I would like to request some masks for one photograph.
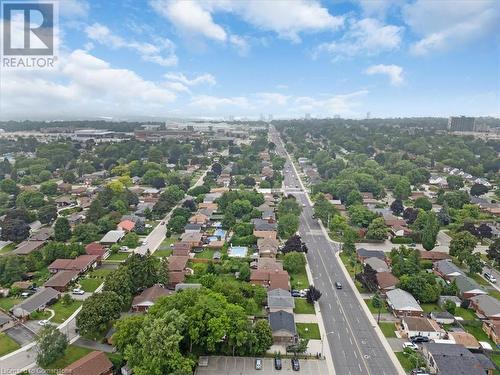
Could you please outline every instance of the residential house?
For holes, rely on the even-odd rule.
[[[54,233],[54,229],[51,227],[43,227],[30,236],[29,241],[47,241],[53,237]]]
[[[257,245],[259,252],[259,257],[266,257],[275,258],[277,254],[279,245],[279,241],[275,239],[269,238],[259,238],[257,241]]]
[[[272,223],[276,222],[276,217],[274,211],[275,210],[268,210],[262,211],[261,217],[262,219],[268,221],[266,222]]]
[[[89,197],[81,197],[77,199],[78,206],[85,210],[86,209],[90,208],[92,201],[93,200]]]
[[[85,250],[86,254],[90,255],[94,255],[98,257],[98,261],[101,261],[105,256],[108,251],[104,247],[104,246],[97,242],[93,242],[85,246]]]
[[[437,251],[435,251],[419,250],[421,260],[430,260],[434,262],[436,262],[442,260],[450,259],[451,258],[449,254],[443,252]]]
[[[452,260],[445,260],[436,261],[433,266],[434,272],[443,278],[450,281],[458,276],[463,276],[464,272],[457,266],[450,261]]]
[[[255,237],[260,238],[276,239],[277,237],[277,232],[275,231],[258,231],[254,229],[253,234]]]
[[[105,353],[98,351],[93,351],[68,366],[61,371],[60,374],[69,375],[113,375],[113,365]]]
[[[454,279],[456,283],[459,292],[459,296],[465,299],[470,298],[475,296],[487,294],[487,292],[476,282],[472,279],[468,277],[463,275],[459,275]]]
[[[482,329],[495,344],[498,345],[500,344],[500,321],[496,320],[487,320],[483,321]]]
[[[196,224],[202,226],[207,225],[210,219],[209,216],[206,215],[202,213],[198,212],[189,218],[189,223],[194,224]]]
[[[72,185],[68,183],[60,183],[57,188],[59,192],[66,193],[70,193],[72,190]]]
[[[417,317],[407,316],[402,318],[401,325],[401,330],[404,336],[408,338],[415,336],[423,336],[433,340],[440,339],[444,338],[447,332],[441,328],[438,323],[431,319],[423,317]]]
[[[184,228],[185,233],[199,233],[202,231],[202,227],[200,224],[188,223],[187,223]]]
[[[394,290],[399,282],[399,279],[390,272],[376,272],[376,277],[378,288],[382,294],[384,294],[388,292],[386,291]]]
[[[385,254],[383,251],[379,250],[369,250],[362,248],[357,248],[356,251],[357,258],[359,262],[363,263],[365,259],[374,257],[383,260],[387,259],[386,258]]]
[[[103,245],[108,246],[110,246],[119,242],[120,242],[125,235],[125,231],[121,230],[111,230],[105,234],[99,242]]]
[[[262,257],[264,258],[259,258],[257,261],[256,268],[259,270],[265,270],[270,271],[279,270],[283,270],[283,266],[282,263],[273,258],[268,258]]]
[[[453,331],[448,333],[449,337],[449,339],[455,342],[455,344],[462,345],[466,348],[470,350],[477,350],[481,349],[481,346],[477,339],[470,333],[466,332],[455,332]]]
[[[60,294],[57,290],[49,287],[45,288],[45,287],[38,290],[37,292],[20,303],[12,307],[10,310],[13,315],[18,318],[27,318],[32,312],[43,310],[47,306],[54,302],[59,298]]]
[[[401,289],[398,288],[393,290],[386,292],[387,302],[393,313],[395,315],[399,317],[408,316],[423,316],[423,310],[413,296],[409,293]]]
[[[28,255],[32,252],[40,249],[44,246],[47,241],[36,241],[28,240],[20,243],[13,251],[14,254],[19,255]]]
[[[63,259],[59,258],[54,261],[48,266],[48,270],[52,273],[56,273],[60,271],[70,270],[71,271],[76,271],[81,274],[92,268],[96,267],[99,257],[96,255],[81,255],[74,259]]]
[[[173,256],[173,255],[168,258],[169,278],[169,287],[173,288],[179,283],[183,282],[185,278],[186,272],[186,265],[189,259],[189,256]]]
[[[62,208],[67,207],[74,203],[73,199],[71,197],[67,196],[62,196],[57,198],[53,201],[56,203],[57,208]]]
[[[64,270],[57,273],[44,283],[44,287],[50,287],[60,292],[65,292],[70,284],[77,280],[79,273],[78,271]]]
[[[156,188],[149,187],[145,189],[144,190],[142,193],[143,198],[144,196],[145,201],[149,198],[156,199],[158,198],[160,194],[160,190]]]
[[[277,223],[271,223],[266,220],[258,218],[252,219],[252,221],[254,227],[254,232],[275,231],[277,230]]]
[[[295,306],[294,298],[291,295],[290,291],[278,288],[268,291],[267,296],[267,306],[270,312],[276,312],[282,310],[287,312],[292,313]]]
[[[66,217],[71,227],[73,227],[84,222],[85,218],[86,218],[84,214],[80,212],[74,212],[72,213]]]
[[[364,266],[365,266],[369,265],[374,271],[379,272],[389,272],[389,268],[386,262],[385,261],[375,257],[369,257],[371,258],[366,258],[363,262]]]
[[[273,341],[275,344],[288,345],[294,344],[296,342],[297,334],[296,330],[294,317],[293,313],[281,310],[280,311],[272,312],[268,315],[269,322],[272,332]]]
[[[482,354],[474,354],[461,345],[436,343],[429,342],[424,344],[422,350],[423,355],[431,374],[448,375],[492,375],[496,367]]]
[[[443,312],[437,311],[432,311],[430,315],[433,320],[440,324],[452,324],[456,321],[453,315],[447,311],[441,311]]]
[[[470,308],[474,309],[479,315],[490,320],[500,320],[500,301],[492,296],[485,294],[477,295],[469,298],[470,302]]]
[[[181,235],[181,242],[185,242],[191,244],[193,248],[194,247],[200,247],[202,244],[202,239],[203,235],[201,233],[197,232],[186,232]]]
[[[135,211],[134,213],[139,216],[145,216],[145,213],[147,209],[152,210],[153,206],[154,208],[154,203],[150,202],[140,202],[136,207]]]
[[[269,290],[280,289],[286,290],[290,290],[291,288],[289,275],[287,271],[273,271],[269,273]]]
[[[149,288],[145,289],[142,293],[134,297],[132,304],[132,310],[136,312],[141,312],[148,311],[149,307],[153,306],[157,299],[163,296],[166,296],[172,294],[172,291],[166,289],[159,285],[154,285]]]
[[[456,307],[460,307],[462,302],[462,301],[459,297],[455,296],[440,296],[438,299],[438,305],[442,308],[444,308],[446,301],[450,301],[454,303]]]
[[[135,227],[135,222],[131,220],[124,220],[119,223],[118,222],[117,229],[120,230],[121,230],[125,232],[131,232]]]
[[[193,247],[191,243],[185,242],[176,242],[173,247],[173,251],[172,255],[177,256],[189,256],[190,253]]]

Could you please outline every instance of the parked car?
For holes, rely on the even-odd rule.
[[[496,283],[496,279],[492,274],[485,272],[484,275],[485,278],[492,283]]]
[[[406,342],[402,344],[403,349],[404,349],[408,348],[414,350],[418,350],[418,346],[415,343],[411,342]]]
[[[41,320],[37,323],[41,326],[45,326],[49,324],[49,320]]]
[[[293,371],[300,371],[300,366],[299,359],[297,358],[292,358],[291,361]]]
[[[255,369],[258,370],[262,370],[263,365],[262,360],[263,359],[257,358],[255,360]]]
[[[429,375],[429,374],[426,370],[422,369],[420,369],[416,368],[418,369],[413,369],[410,374],[413,375]]]
[[[281,358],[275,357],[274,360],[274,366],[276,370],[281,370],[282,368],[282,363]]]
[[[415,343],[420,343],[429,342],[430,340],[428,337],[424,336],[414,336],[410,337],[412,343],[417,344]]]
[[[304,207],[306,207],[306,204],[304,203],[301,205]]]
[[[301,296],[299,291],[297,290],[292,290],[291,293],[292,297],[299,297]]]
[[[342,290],[342,285],[341,283],[337,281],[336,283],[335,281],[335,285],[336,289],[340,290],[341,288]]]
[[[79,288],[74,289],[72,290],[72,294],[77,295],[84,295],[85,293],[85,291]]]

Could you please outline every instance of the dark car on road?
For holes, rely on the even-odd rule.
[[[274,366],[276,370],[281,370],[282,368],[282,362],[281,358],[275,357],[274,360]]]
[[[336,283],[335,281],[335,285],[336,289],[340,290],[341,288],[342,290],[342,285],[341,283],[337,281]]]
[[[299,291],[297,290],[292,290],[291,292],[291,296],[294,297],[299,297],[301,296]]]
[[[410,338],[412,343],[421,343],[428,342],[431,340],[428,337],[424,336],[413,336]]]
[[[300,366],[299,359],[297,358],[292,358],[291,361],[293,371],[300,371]]]

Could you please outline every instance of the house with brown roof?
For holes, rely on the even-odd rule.
[[[205,225],[210,221],[209,216],[206,215],[202,213],[198,212],[189,218],[189,223],[194,224]]]
[[[470,333],[466,332],[455,332],[453,331],[448,333],[450,339],[456,343],[454,344],[462,345],[468,349],[471,350],[477,350],[481,349],[481,346],[477,339]]]
[[[434,262],[437,261],[441,260],[450,259],[451,257],[446,253],[438,251],[419,250],[421,260],[430,260]]]
[[[59,208],[63,208],[68,206],[72,204],[74,202],[72,198],[68,196],[62,196],[57,198],[53,201],[55,202],[57,207]]]
[[[48,266],[49,271],[52,273],[56,273],[60,271],[70,270],[71,271],[76,271],[81,274],[92,268],[96,267],[98,260],[98,256],[94,255],[81,255],[74,259],[57,259]]]
[[[377,281],[378,289],[382,292],[380,293],[385,294],[387,291],[395,289],[397,284],[399,283],[399,279],[390,272],[377,272],[375,276]]]
[[[173,288],[176,285],[184,281],[186,273],[186,265],[189,259],[189,256],[175,256],[173,255],[168,258],[169,278],[169,287]]]
[[[27,240],[29,241],[24,241],[19,244],[13,251],[14,254],[19,255],[28,255],[32,252],[40,249],[45,245],[46,241],[37,241]]]
[[[79,273],[78,271],[72,271],[66,270],[58,272],[43,284],[44,287],[50,287],[60,292],[65,292],[70,284],[77,280]]]
[[[277,239],[267,238],[259,238],[257,241],[257,245],[259,252],[259,257],[266,257],[275,258],[277,254],[279,245],[279,241]]]
[[[270,271],[275,270],[283,270],[283,265],[280,261],[276,261],[276,259],[274,258],[259,258],[257,262],[256,267],[258,270],[266,270]]]
[[[140,294],[134,297],[132,304],[132,310],[136,312],[141,312],[148,311],[149,307],[153,306],[157,299],[163,296],[167,296],[172,294],[173,292],[164,288],[159,285],[154,285],[151,287],[146,289]]]
[[[62,370],[59,374],[70,375],[113,375],[113,364],[109,359],[103,352],[97,351],[93,351],[76,361],[71,364]]]
[[[104,246],[97,242],[93,242],[85,246],[85,250],[86,254],[90,255],[94,255],[98,257],[98,261],[101,261],[105,256],[105,254],[109,251],[104,248]]]
[[[134,228],[135,226],[135,222],[131,220],[124,220],[119,223],[118,222],[117,228],[118,230],[122,230],[126,232],[131,232]]]
[[[275,270],[277,271],[271,271],[269,274],[269,290],[280,289],[286,290],[290,291],[290,279],[289,275],[287,271],[279,271]]]
[[[173,247],[173,251],[172,255],[177,256],[189,256],[190,253],[193,247],[191,243],[187,242],[176,242]]]
[[[277,237],[277,232],[275,231],[259,231],[254,229],[253,234],[255,237],[260,238],[276,239]]]
[[[446,333],[434,320],[423,317],[417,317],[407,316],[402,318],[400,329],[404,337],[410,338],[414,336],[423,336],[433,340],[437,339],[441,339],[445,337]]]
[[[181,235],[181,242],[185,242],[189,243],[194,247],[198,247],[202,245],[202,237],[203,237],[202,233],[196,232],[186,232]]]
[[[496,345],[500,344],[500,321],[496,320],[484,320],[483,323],[482,328],[483,330],[488,336]]]

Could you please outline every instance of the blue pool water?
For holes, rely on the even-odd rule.
[[[233,247],[230,247],[228,250],[228,255],[231,257],[238,257],[243,258],[241,257],[246,257],[248,249],[247,247],[241,246],[237,246]]]

